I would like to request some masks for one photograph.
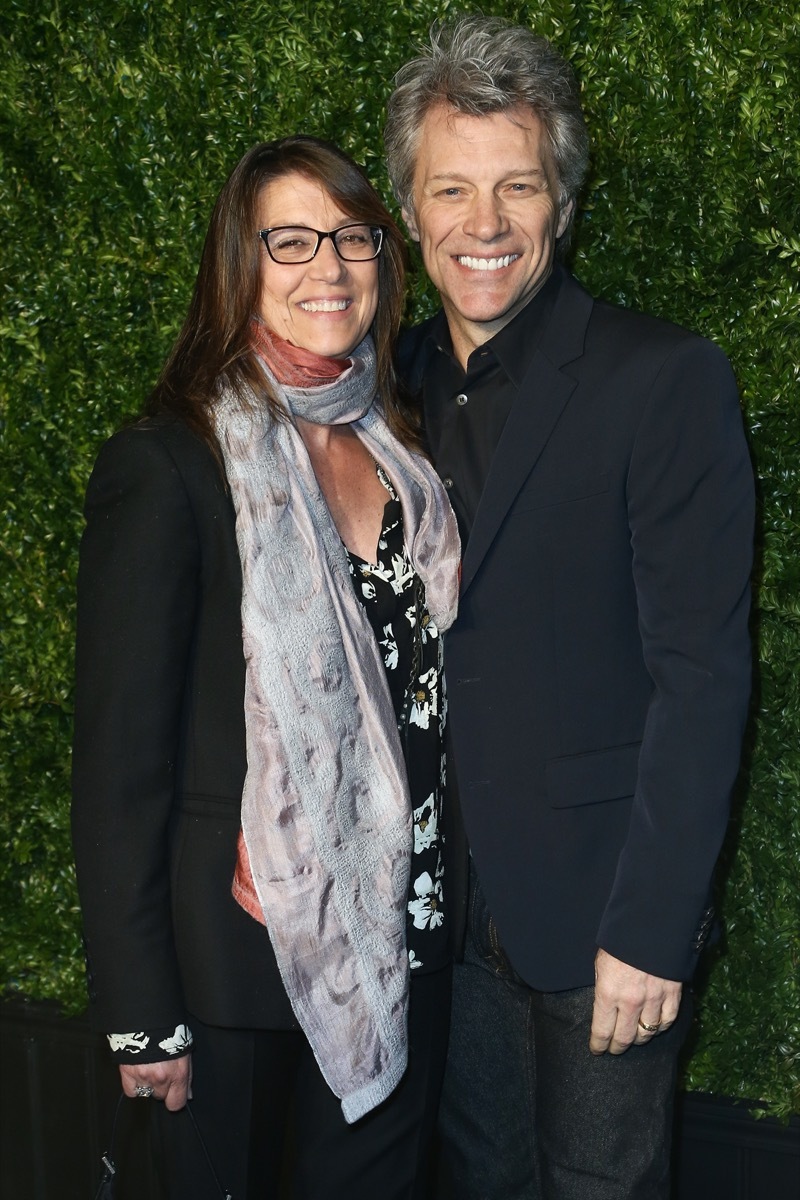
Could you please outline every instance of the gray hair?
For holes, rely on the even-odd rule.
[[[406,211],[413,214],[413,182],[422,121],[432,108],[445,104],[464,114],[478,116],[504,112],[519,105],[531,109],[544,125],[557,174],[562,208],[570,201],[575,201],[585,178],[588,163],[589,145],[577,81],[569,64],[548,40],[506,20],[474,14],[449,22],[436,23],[431,29],[430,46],[398,71],[389,101],[384,137],[388,171],[396,198]],[[575,212],[575,205],[561,243],[568,244]]]

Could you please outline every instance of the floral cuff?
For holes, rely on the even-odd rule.
[[[185,1056],[191,1049],[193,1040],[191,1032],[186,1024],[179,1024],[171,1031],[169,1027],[153,1030],[107,1035],[113,1059],[121,1063],[150,1063]]]

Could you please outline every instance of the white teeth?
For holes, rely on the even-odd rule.
[[[308,302],[301,302],[300,306],[304,311],[311,312],[332,312],[345,310],[348,306],[348,300],[324,300],[326,301]]]
[[[462,265],[472,270],[489,271],[493,271],[507,266],[518,258],[519,254],[511,254],[498,258],[477,258],[464,255],[458,257],[458,262]]]

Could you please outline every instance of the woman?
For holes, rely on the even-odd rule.
[[[452,513],[397,398],[391,351],[403,300],[403,245],[399,231],[359,168],[333,146],[310,137],[295,137],[256,146],[237,165],[216,203],[188,316],[141,422],[114,436],[101,451],[88,489],[79,581],[73,828],[95,1022],[109,1033],[126,1094],[156,1099],[172,1197],[198,1200],[216,1194],[183,1109],[188,1094],[222,1180],[237,1198],[274,1195],[283,1158],[287,1111],[294,1104],[294,1194],[305,1197],[422,1196],[423,1165],[443,1067],[449,990],[441,831],[443,705],[439,635],[455,615],[459,546]]]

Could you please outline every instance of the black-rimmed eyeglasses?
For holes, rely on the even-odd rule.
[[[376,258],[381,251],[384,233],[383,227],[358,223],[343,226],[331,231],[321,231],[305,227],[284,226],[259,230],[259,234],[274,262],[285,264],[299,264],[311,261],[317,253],[323,239],[330,238],[339,257],[346,261],[368,261]]]

